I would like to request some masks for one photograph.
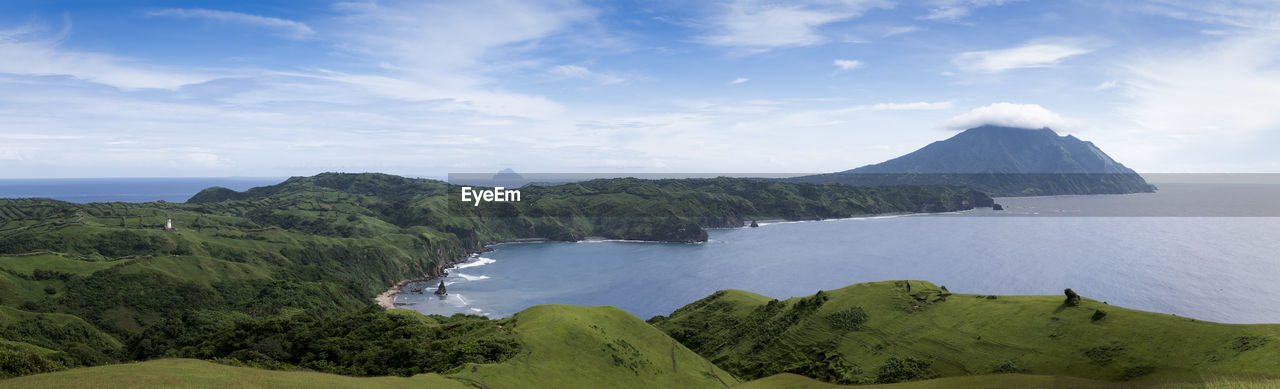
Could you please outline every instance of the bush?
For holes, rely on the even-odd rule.
[[[1091,320],[1096,322],[1106,317],[1107,313],[1099,309],[1100,310],[1095,310],[1094,314],[1092,315]]]
[[[911,358],[905,358],[891,357],[879,368],[877,376],[876,383],[893,383],[934,378],[936,375],[930,368],[932,362]]]
[[[998,374],[1011,373],[1023,373],[1027,370],[1019,367],[1016,360],[1006,360],[997,365],[993,368],[992,373]]]
[[[869,315],[860,307],[856,306],[835,313],[826,317],[833,327],[845,331],[851,331],[860,329],[862,324],[869,319]]]
[[[1064,304],[1071,306],[1078,306],[1081,301],[1081,297],[1075,292],[1072,289],[1068,288],[1064,290],[1066,297],[1066,301],[1065,299]]]
[[[1248,351],[1263,346],[1268,343],[1268,339],[1264,337],[1254,336],[1241,336],[1233,339],[1231,345],[1231,349],[1241,352]]]
[[[4,378],[55,371],[66,368],[60,363],[46,359],[36,354],[0,349],[0,378]]]

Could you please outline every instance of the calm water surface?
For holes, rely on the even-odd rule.
[[[592,242],[503,244],[458,266],[444,280],[451,294],[442,299],[430,294],[405,293],[395,296],[394,303],[429,314],[480,313],[495,317],[507,316],[536,304],[613,305],[643,318],[665,314],[720,289],[741,289],[777,298],[800,296],[861,282],[902,279],[928,280],[958,293],[995,294],[1059,294],[1068,286],[1084,296],[1126,307],[1230,323],[1280,323],[1280,217],[1273,203],[1280,186],[1169,184],[1154,194],[1017,198],[998,199],[1007,211],[978,210],[946,215],[920,215],[766,224],[759,228],[713,230],[707,243],[687,244],[601,241]]]

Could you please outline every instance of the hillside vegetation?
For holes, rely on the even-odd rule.
[[[466,326],[465,334],[517,342],[520,350],[500,361],[463,362],[448,370],[401,377],[347,377],[300,370],[265,370],[250,362],[222,359],[223,365],[188,359],[170,359],[75,369],[0,380],[0,388],[63,386],[122,387],[381,387],[590,388],[602,387],[757,388],[835,388],[853,382],[881,382],[857,387],[894,389],[951,388],[1263,388],[1280,385],[1275,369],[1280,352],[1272,340],[1280,333],[1278,325],[1224,325],[1114,307],[1083,298],[1078,306],[1065,305],[1061,296],[998,296],[950,294],[924,281],[892,281],[856,285],[811,296],[780,301],[740,291],[721,291],[648,324],[613,307],[534,306],[506,319],[481,322],[439,319],[400,309],[383,312],[428,326]],[[278,330],[245,332],[245,337],[272,338]],[[1108,314],[1095,321],[1092,313],[1101,308]],[[404,355],[392,348],[381,355]],[[324,342],[309,341],[304,347],[317,347]],[[448,347],[471,351],[474,347]]]
[[[705,241],[707,227],[741,226],[748,220],[768,218],[805,219],[844,217],[869,213],[950,211],[991,204],[987,195],[961,187],[940,186],[876,188],[767,182],[724,178],[700,180],[659,180],[615,179],[525,188],[521,201],[474,206],[459,201],[459,188],[442,182],[385,175],[328,173],[239,192],[213,187],[194,196],[188,203],[72,203],[43,199],[0,199],[0,376],[22,375],[79,366],[174,357],[223,359],[272,368],[296,368],[355,375],[407,375],[454,370],[464,363],[498,362],[516,355],[521,346],[502,333],[476,330],[491,322],[483,317],[434,318],[425,323],[369,309],[371,298],[399,281],[432,277],[490,242],[518,239],[576,240],[590,237],[688,242]],[[387,361],[375,351],[387,348],[406,350]],[[174,231],[161,230],[167,219],[173,219]]]

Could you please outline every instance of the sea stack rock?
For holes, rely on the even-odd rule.
[[[447,294],[447,293],[445,285],[443,281],[441,281],[439,285],[437,290],[433,293],[440,296],[448,295]]]
[[[750,227],[759,227],[759,226],[757,222],[758,221],[752,220],[750,224]]]
[[[993,203],[992,208],[995,211],[1000,211],[1004,209],[1003,206],[997,203]]]

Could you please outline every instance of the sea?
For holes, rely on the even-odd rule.
[[[597,240],[500,244],[452,268],[445,278],[418,283],[424,293],[403,292],[392,297],[395,305],[429,314],[477,314],[504,317],[538,304],[610,305],[644,318],[665,314],[721,289],[740,289],[780,299],[840,288],[855,283],[888,280],[927,280],[957,293],[1008,295],[1060,295],[1065,288],[1113,305],[1224,323],[1280,323],[1280,184],[1231,184],[1157,183],[1160,191],[1142,194],[997,198],[1004,210],[979,209],[945,214],[879,216],[797,222],[764,222],[757,228],[712,229],[705,243],[662,243]],[[0,179],[0,197],[42,197],[74,202],[157,201],[182,202],[209,185],[241,190],[281,182],[282,178],[133,178],[125,179]],[[443,281],[449,294],[441,297],[431,293]]]
[[[255,177],[225,177],[223,178],[68,178],[46,179],[0,179],[0,198],[47,198],[78,203],[101,202],[138,202],[161,201],[180,203],[185,201],[203,189],[215,186],[219,186],[241,191],[254,187],[272,185],[282,182],[285,178]]]
[[[1280,184],[1161,184],[1159,192],[1142,194],[997,198],[1004,210],[979,209],[945,214],[880,216],[818,221],[762,223],[758,228],[712,229],[706,243],[661,243],[600,240],[498,244],[450,270],[448,276],[418,284],[423,293],[402,292],[392,298],[395,305],[429,314],[477,314],[503,318],[535,304],[563,304],[618,307],[644,319],[668,313],[721,289],[740,289],[779,299],[808,295],[857,283],[887,280],[924,280],[948,287],[951,292],[990,295],[1061,295],[1067,287],[1086,297],[1123,307],[1224,323],[1280,323]],[[442,280],[449,295],[431,294]]]

